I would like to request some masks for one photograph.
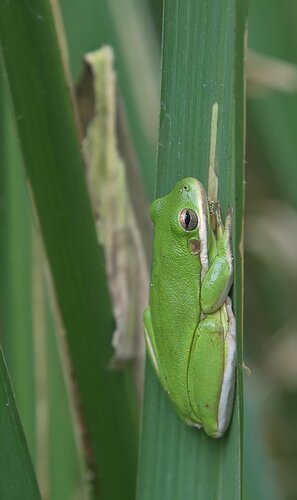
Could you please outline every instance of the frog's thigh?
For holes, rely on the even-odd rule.
[[[190,356],[188,375],[188,384],[189,398],[196,420],[203,425],[206,433],[216,438],[218,427],[218,410],[221,393],[222,382],[224,367],[224,327],[221,320],[220,311],[215,312],[217,313],[209,314],[200,322],[196,331]]]
[[[157,359],[155,347],[155,343],[154,334],[151,317],[150,310],[149,306],[145,311],[144,314],[144,322],[145,338],[148,352],[154,367],[157,373],[159,375],[159,371]]]

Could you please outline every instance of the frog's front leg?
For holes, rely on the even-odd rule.
[[[206,433],[212,437],[218,438],[223,435],[228,426],[232,412],[235,380],[236,354],[236,335],[235,320],[231,306],[231,299],[227,298],[226,303],[217,311],[206,316],[199,324],[196,331],[191,351],[188,370],[188,389],[189,399],[193,412],[191,416],[192,426],[196,423],[203,426]]]
[[[221,217],[220,205],[217,203],[215,210],[216,222],[217,226],[216,233],[216,239],[217,253],[214,259],[204,277],[201,288],[201,306],[203,313],[210,313],[218,310],[225,301],[231,287],[233,278],[233,266],[232,243],[232,209],[228,210],[224,227]]]

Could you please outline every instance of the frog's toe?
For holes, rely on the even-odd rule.
[[[225,221],[225,231],[223,232],[231,233],[232,229],[232,222],[233,214],[233,210],[230,206],[227,211],[227,213]]]
[[[215,211],[217,226],[223,229],[224,227],[221,214],[221,206],[219,200],[215,205]]]

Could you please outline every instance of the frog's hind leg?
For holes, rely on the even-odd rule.
[[[188,371],[188,390],[189,398],[193,412],[191,420],[195,421],[203,426],[206,433],[215,438],[221,437],[227,428],[230,420],[234,390],[234,380],[236,352],[235,321],[231,306],[231,300],[228,298],[223,306],[216,312],[208,315],[199,323],[192,346]]]
[[[225,321],[223,320],[225,332],[224,333],[225,355],[225,365],[218,411],[218,424],[217,437],[222,436],[228,426],[232,414],[235,382],[236,356],[236,324],[234,315],[232,309],[232,303],[230,298],[228,297],[222,310],[222,314],[225,315]]]
[[[192,410],[191,420],[203,426],[206,433],[215,438],[218,428],[218,411],[224,367],[224,329],[221,321],[220,310],[209,315],[199,322],[194,338],[191,351],[188,369],[188,395]]]

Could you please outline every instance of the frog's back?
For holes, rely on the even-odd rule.
[[[200,283],[201,265],[197,253],[192,253],[189,248],[189,242],[190,236],[178,228],[178,215],[183,207],[191,208],[189,200],[181,204],[174,200],[171,192],[168,196],[156,201],[161,205],[157,208],[158,212],[154,219],[154,233],[153,266],[150,295],[150,313],[154,334],[156,354],[160,368],[163,383],[177,409],[183,418],[189,419],[192,411],[187,394],[187,378],[188,366],[193,338],[200,316]],[[198,235],[191,234],[191,239],[198,239]]]

